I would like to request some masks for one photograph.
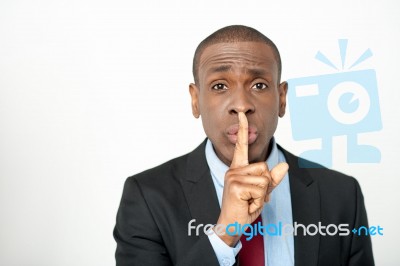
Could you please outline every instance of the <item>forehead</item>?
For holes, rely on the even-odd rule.
[[[245,69],[250,69],[254,68],[268,72],[272,74],[277,73],[278,69],[277,63],[272,48],[266,44],[261,42],[238,42],[234,43],[220,43],[211,45],[206,48],[201,55],[199,62],[199,77],[210,74],[216,70],[218,70],[235,67]]]

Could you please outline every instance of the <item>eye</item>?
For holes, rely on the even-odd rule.
[[[263,83],[257,83],[253,85],[252,89],[261,90],[263,90],[267,88],[267,85]]]
[[[225,90],[227,89],[226,85],[222,84],[223,83],[219,83],[213,86],[212,87],[213,90]]]

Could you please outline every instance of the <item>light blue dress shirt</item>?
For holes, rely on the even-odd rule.
[[[289,181],[289,177],[287,173],[282,181],[271,193],[269,202],[265,204],[261,214],[263,225],[272,224],[278,226],[280,222],[283,225],[288,224],[293,225],[291,199]],[[265,265],[272,266],[290,266],[294,265],[294,244],[293,235],[281,236],[273,236],[268,234],[264,234]],[[207,163],[208,163],[220,206],[221,206],[225,174],[230,168],[222,162],[217,156],[213,148],[211,141],[208,139],[205,150]],[[233,265],[235,262],[235,258],[242,246],[241,241],[233,248],[227,245],[215,234],[208,235],[208,236],[220,264],[224,266]],[[270,170],[281,162],[286,162],[283,153],[278,149],[274,139],[272,139],[272,150],[266,162]]]

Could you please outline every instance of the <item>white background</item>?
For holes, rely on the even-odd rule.
[[[192,56],[198,43],[215,30],[230,24],[244,24],[254,27],[269,36],[279,47],[283,62],[283,79],[332,73],[336,72],[313,58],[319,49],[336,63],[341,63],[336,39],[349,38],[348,60],[353,61],[369,47],[374,55],[356,69],[376,69],[384,130],[363,135],[359,139],[380,148],[383,160],[377,164],[347,164],[345,157],[346,146],[345,137],[334,138],[334,168],[356,177],[363,188],[370,224],[384,227],[384,236],[372,237],[376,265],[399,265],[400,259],[396,252],[400,235],[397,226],[399,219],[399,174],[396,169],[399,150],[398,123],[400,92],[398,79],[400,36],[399,4],[395,1],[333,1],[329,4],[324,1],[185,1],[105,1],[85,0],[41,1],[1,0],[0,5],[0,265],[113,265],[116,244],[111,236],[124,181],[127,177],[194,149],[205,138],[200,120],[195,120],[191,114],[188,84],[192,82],[191,69]],[[276,136],[279,143],[296,154],[306,149],[307,143],[292,140],[289,116],[281,119]]]

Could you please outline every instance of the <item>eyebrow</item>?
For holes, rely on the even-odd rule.
[[[263,69],[255,68],[250,68],[245,71],[253,76],[262,77],[260,76],[265,76],[268,72]],[[211,73],[228,72],[231,70],[231,66],[229,65],[221,65],[211,68],[210,71]]]
[[[219,65],[221,66],[214,67],[210,69],[210,72],[214,73],[217,72],[228,72],[231,68],[231,66],[229,65]]]
[[[262,77],[260,76],[264,76],[269,72],[264,70],[265,69],[258,69],[254,68],[256,69],[246,69],[246,72],[250,73],[253,76]]]

